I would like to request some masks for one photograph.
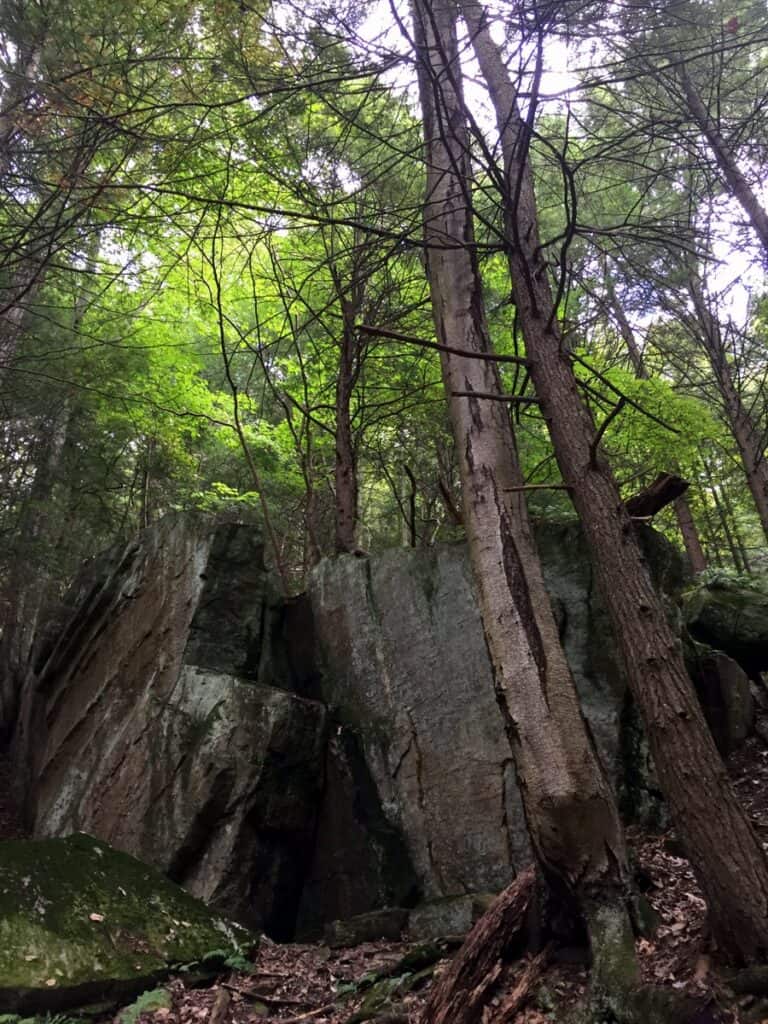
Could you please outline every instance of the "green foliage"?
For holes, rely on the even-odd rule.
[[[142,1014],[149,1013],[162,1009],[172,1009],[172,995],[167,989],[159,988],[143,992],[130,1006],[123,1009],[117,1016],[117,1024],[136,1024]]]
[[[21,294],[25,313],[2,389],[6,413],[0,443],[0,569],[10,579],[15,562],[29,567],[59,593],[83,556],[129,536],[167,512],[190,509],[274,526],[271,555],[279,549],[297,586],[314,559],[333,550],[340,343],[351,316],[355,341],[348,414],[359,496],[359,542],[364,548],[455,539],[460,493],[437,353],[404,341],[360,331],[363,323],[427,341],[434,336],[421,242],[423,178],[421,132],[408,91],[381,71],[390,58],[364,44],[364,9],[307,8],[280,31],[264,3],[234,6],[214,0],[98,5],[86,14],[57,0],[45,6],[8,4],[0,15],[0,78],[9,98],[3,118],[5,206],[0,214],[0,298],[11,310]],[[713,559],[728,558],[725,528],[701,452],[728,491],[730,528],[758,562],[765,545],[691,313],[687,286],[696,267],[706,276],[716,262],[715,209],[725,191],[681,104],[672,55],[679,55],[707,100],[712,79],[720,127],[751,178],[767,153],[763,95],[768,77],[756,3],[650,6],[629,33],[603,4],[560,5],[546,26],[553,39],[580,37],[577,60],[587,84],[566,103],[540,98],[531,143],[545,256],[560,298],[556,316],[567,344],[600,373],[577,367],[596,425],[603,423],[621,394],[631,400],[606,429],[601,445],[628,495],[665,468],[691,479],[690,503]],[[496,142],[481,121],[473,151],[478,259],[495,350],[522,354],[501,232]],[[727,361],[759,423],[765,411],[766,302],[756,290],[751,321],[727,351]],[[521,463],[532,484],[560,483],[545,422],[534,405],[513,409]],[[572,511],[566,491],[537,489],[528,500],[535,515],[559,517]],[[629,364],[617,303],[637,333],[648,379],[638,379]],[[524,369],[501,366],[502,389],[531,395]],[[30,252],[40,273],[29,288],[24,277]],[[658,520],[673,533],[670,512]]]

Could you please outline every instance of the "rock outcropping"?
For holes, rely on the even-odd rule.
[[[94,566],[75,589],[77,610],[58,631],[25,693],[16,751],[30,778],[27,795],[36,836],[55,836],[85,830],[163,870],[197,896],[277,938],[317,936],[328,922],[362,915],[367,928],[380,908],[414,908],[413,927],[422,936],[444,927],[445,921],[469,923],[491,893],[504,886],[529,859],[528,841],[512,761],[493,691],[490,666],[464,546],[460,544],[329,560],[315,568],[307,595],[284,602],[273,595],[255,530],[184,518],[164,520],[127,548]],[[536,531],[548,587],[586,718],[607,771],[633,811],[659,809],[642,733],[632,711],[603,605],[597,595],[576,523],[544,525]],[[725,667],[700,650],[702,696],[714,725],[727,719],[728,737],[749,727],[742,705],[751,698],[738,678],[726,696],[712,688],[712,673]],[[659,586],[673,594],[684,580],[680,560],[662,538],[644,531],[646,554]]]
[[[84,830],[157,867],[204,900],[278,937],[290,937],[314,831],[316,806],[322,786],[327,714],[322,704],[289,693],[282,678],[274,676],[267,656],[270,594],[261,543],[252,528],[167,519],[119,554],[105,573],[94,580],[24,695],[23,726],[17,745],[27,754],[35,836],[53,836]]]
[[[346,555],[318,565],[309,585],[318,654],[322,667],[322,696],[336,721],[339,753],[332,755],[329,778],[350,776],[339,763],[351,741],[360,751],[390,824],[404,838],[420,898],[454,907],[461,896],[469,913],[474,896],[503,888],[530,859],[528,839],[510,751],[493,691],[491,669],[464,544],[421,549],[395,549],[364,559]],[[597,596],[577,523],[541,524],[535,533],[564,645],[588,723],[609,776],[623,787],[626,760],[632,758],[631,784],[644,789],[643,800],[653,802],[645,752],[632,729],[624,736],[626,688],[604,607]],[[672,590],[682,584],[682,564],[671,547],[650,531],[644,531],[645,547],[658,582]],[[322,828],[308,882],[332,901],[328,832]],[[362,912],[378,890],[375,885],[342,908],[346,914]],[[342,803],[332,783],[326,795],[326,806]],[[386,850],[380,847],[374,864],[388,866]]]

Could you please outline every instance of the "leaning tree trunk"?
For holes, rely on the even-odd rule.
[[[591,415],[581,400],[572,364],[563,345],[539,234],[532,174],[527,152],[530,129],[520,115],[516,91],[499,50],[489,34],[486,12],[473,0],[462,0],[461,6],[472,36],[474,49],[495,108],[504,161],[506,230],[517,317],[525,339],[530,373],[553,444],[558,464],[581,520],[597,581],[610,614],[632,692],[642,715],[658,776],[675,824],[707,900],[712,927],[722,949],[735,958],[751,960],[768,953],[768,865],[762,846],[737,798],[705,722],[684,664],[680,642],[667,621],[663,605],[654,589],[633,528],[609,466],[596,450],[597,433]]]
[[[768,214],[737,163],[731,148],[721,134],[688,73],[685,63],[681,60],[678,66],[678,74],[688,110],[705,138],[714,156],[723,178],[731,195],[739,202],[750,221],[767,255],[768,253]]]
[[[689,504],[685,496],[681,496],[674,501],[673,505],[678,525],[688,557],[690,566],[695,574],[703,573],[708,566],[696,524],[693,518]]]
[[[493,665],[496,694],[511,745],[533,847],[545,875],[561,893],[577,897],[592,933],[611,931],[629,982],[636,982],[633,941],[625,902],[628,894],[625,847],[615,801],[582,719],[574,682],[561,645],[529,523],[511,421],[504,403],[486,399],[502,392],[495,362],[471,356],[491,352],[475,249],[469,191],[468,134],[465,127],[456,31],[456,12],[451,0],[415,0],[413,8],[427,168],[427,195],[423,214],[429,281],[436,335],[453,352],[441,351],[442,371],[460,469],[465,526],[484,628]]]

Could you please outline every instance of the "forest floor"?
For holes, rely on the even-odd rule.
[[[181,980],[172,983],[173,1007],[140,1017],[140,1024],[195,1024],[204,1020],[217,1024],[265,1024],[269,1021],[300,1024],[343,1024],[369,1018],[361,1010],[372,975],[387,976],[413,947],[406,944],[379,942],[336,951],[321,945],[276,945],[267,940],[262,944],[250,973],[237,972],[206,989],[187,989]],[[705,905],[689,866],[671,833],[657,835],[632,827],[627,837],[644,876],[647,897],[660,920],[653,939],[639,939],[637,946],[644,981],[689,995],[693,1012],[686,1018],[693,1024],[768,1024],[768,1002],[749,996],[736,996],[729,987],[706,927]],[[514,1018],[504,1017],[503,1024],[547,1024],[562,1021],[586,992],[589,974],[584,964],[558,963],[550,965],[525,1006]],[[768,850],[768,746],[756,736],[730,758],[729,764],[737,790]],[[395,991],[389,1005],[371,1019],[382,1024],[416,1024],[434,978],[447,968],[448,959],[436,963],[433,978],[427,975],[418,986],[399,997]],[[505,996],[516,985],[526,964],[511,964],[485,1012],[482,1024],[500,1024]]]
[[[171,1006],[138,1015],[133,1024],[263,1024],[348,1024],[369,1019],[379,1024],[416,1024],[433,982],[451,962],[444,958],[416,976],[403,974],[397,965],[415,947],[408,943],[376,942],[336,951],[320,944],[277,944],[264,939],[250,969],[223,975],[206,988],[189,987],[181,976],[168,984]],[[768,1000],[733,994],[706,929],[705,905],[689,866],[671,833],[653,834],[632,827],[627,838],[643,874],[645,893],[660,921],[652,939],[638,939],[637,948],[644,980],[688,995],[695,1012],[685,1017],[689,1024],[768,1024]],[[483,1017],[483,1024],[518,1024],[549,1024],[562,1021],[586,992],[589,974],[584,963],[551,963],[523,1008],[511,1019],[499,1009],[526,969],[525,961],[511,964],[502,976]],[[768,850],[768,746],[756,736],[730,758],[729,764],[737,790]],[[8,797],[7,766],[0,762],[0,839],[21,836],[20,820]],[[392,990],[373,1016],[366,1012],[374,978],[380,979],[378,989]]]

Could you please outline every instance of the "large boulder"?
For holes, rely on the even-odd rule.
[[[56,1011],[91,1004],[109,1005],[133,997],[184,965],[211,971],[229,956],[246,954],[255,944],[255,937],[245,929],[207,909],[205,905],[145,865],[88,835],[76,835],[66,839],[0,842],[0,1008],[5,1011],[32,1012]]]
[[[272,599],[258,533],[255,529],[183,518],[163,520],[93,573],[76,612],[60,632],[24,696],[24,713],[18,746],[31,774],[29,796],[34,836],[60,836],[79,829],[93,834],[159,868],[196,895],[280,939],[291,936],[323,778],[326,709],[318,702],[297,697],[269,658]]]
[[[417,897],[430,901],[500,890],[530,858],[528,838],[509,748],[493,689],[490,664],[464,544],[425,549],[398,549],[365,558],[346,556],[322,562],[314,571],[309,588],[322,675],[322,695],[332,713],[340,742],[336,772],[331,772],[320,820],[344,806],[354,773],[347,766],[350,748],[361,752],[369,780],[365,800],[356,799],[336,839],[335,856],[325,846],[322,832],[309,878],[322,878],[323,912],[336,918],[384,904],[380,894],[384,869],[401,885],[388,893],[391,905],[409,905]],[[626,686],[605,610],[598,596],[577,523],[545,524],[536,530],[546,581],[583,708],[607,772],[619,784],[632,757],[632,785],[649,805],[653,797],[646,750],[627,708]],[[333,882],[355,872],[346,850],[355,850],[372,805],[378,806],[377,835],[384,835],[381,818],[404,842],[409,857],[396,872],[393,847],[375,841],[374,877],[364,878],[355,906],[349,906]],[[654,575],[671,590],[679,589],[683,578],[682,564],[669,545],[647,530],[642,538]],[[300,921],[317,917],[320,886],[305,890]],[[633,792],[633,805],[643,801]]]
[[[751,733],[755,720],[755,707],[749,678],[739,664],[722,652],[714,650],[704,645],[691,643],[686,662],[708,725],[719,751],[725,757],[739,747]]]
[[[687,626],[694,639],[723,652],[739,663],[749,676],[755,678],[768,669],[768,591],[764,583],[746,584],[719,574],[705,577],[705,581],[686,594],[684,605],[684,613]]]

